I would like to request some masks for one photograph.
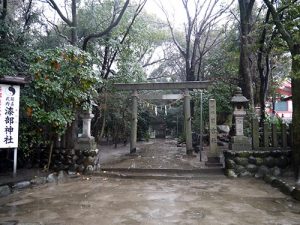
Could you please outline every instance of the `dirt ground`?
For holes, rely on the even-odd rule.
[[[93,176],[87,177],[83,176],[77,179],[71,179],[64,183],[52,184],[47,184],[18,192],[0,199],[0,224],[16,224],[29,225],[41,224],[88,225],[99,224],[103,225],[120,224],[128,225],[143,224],[155,225],[174,224],[222,224],[226,225],[269,224],[300,224],[300,203],[260,180],[250,178],[246,179],[228,179],[224,176],[207,179],[205,178],[194,180],[179,180],[167,179],[163,180],[149,179],[130,179],[99,177]],[[135,156],[128,156],[129,148],[125,147],[118,150],[103,150],[102,165],[111,168],[121,167],[148,168],[178,168],[182,166],[186,168],[196,168],[203,165],[197,157],[191,158],[184,157],[184,148],[177,148],[174,143],[166,141],[157,141],[149,143],[139,144],[139,150]]]

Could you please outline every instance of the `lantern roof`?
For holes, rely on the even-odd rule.
[[[242,89],[239,87],[237,87],[235,91],[235,95],[232,97],[231,102],[231,103],[235,104],[236,103],[246,103],[250,101],[245,97],[242,94]]]

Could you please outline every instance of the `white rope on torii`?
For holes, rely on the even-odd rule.
[[[164,108],[164,112],[166,116],[168,112],[168,109],[173,108],[171,107],[179,102],[184,96],[181,94],[162,94],[164,95],[158,94],[153,94],[153,92],[150,96],[149,94],[139,95],[137,98],[139,99],[143,106],[147,106],[146,107],[151,109],[154,110],[155,115],[157,116],[158,114],[158,109],[159,107],[162,111]],[[148,101],[146,100],[175,100],[170,103],[166,104],[158,105],[151,103]]]

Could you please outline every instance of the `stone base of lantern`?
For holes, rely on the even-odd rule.
[[[231,141],[229,145],[229,149],[235,151],[245,151],[252,150],[252,148],[251,144],[248,139],[248,137],[244,136],[233,136],[231,139]]]
[[[96,146],[95,138],[93,137],[79,137],[77,140],[76,144],[75,142],[75,147],[73,147],[77,150],[85,150],[92,151],[97,149],[97,144]]]

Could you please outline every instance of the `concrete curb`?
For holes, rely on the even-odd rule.
[[[270,175],[265,175],[263,179],[265,182],[278,189],[283,193],[291,196],[295,199],[299,201],[300,201],[300,188],[292,185],[286,182],[278,177],[277,177]],[[259,179],[258,177],[257,179]]]
[[[78,178],[81,176],[77,174],[67,174],[67,173],[63,171],[59,171],[58,173],[51,173],[46,176],[42,176],[38,177],[38,176],[31,178],[33,179],[19,181],[13,182],[4,183],[0,185],[0,198],[3,197],[7,196],[17,191],[35,187],[41,185],[48,183],[53,183],[57,184],[61,182],[63,182],[70,178]]]

